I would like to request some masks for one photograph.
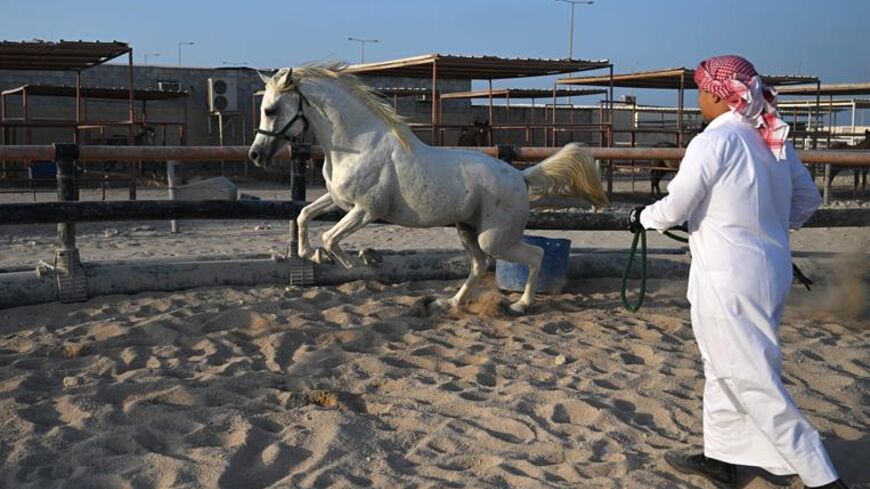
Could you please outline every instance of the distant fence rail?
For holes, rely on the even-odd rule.
[[[73,222],[191,219],[272,219],[293,220],[307,203],[300,201],[213,200],[203,201],[171,201],[144,200],[140,201],[90,201],[23,203],[0,204],[0,225]],[[609,212],[556,211],[532,211],[527,227],[533,229],[605,231],[626,229],[627,213]],[[847,208],[843,209],[821,209],[806,223],[806,227],[853,227],[870,226],[870,208]],[[328,213],[315,220],[326,221],[337,221],[343,213]]]
[[[78,161],[137,161],[142,160],[192,162],[229,160],[247,160],[248,146],[110,146],[84,145],[79,147]],[[679,160],[683,158],[685,150],[681,148],[662,148],[640,147],[629,148],[599,147],[586,147],[586,151],[598,160]],[[847,166],[870,166],[870,151],[830,150],[799,150],[798,155],[804,163],[833,164]],[[465,147],[453,149],[474,150],[509,161],[528,162],[539,161],[550,156],[560,149],[551,147],[522,147],[501,145],[486,147]],[[20,145],[16,146],[0,146],[0,160],[55,160],[55,150],[53,145]],[[312,146],[310,155],[315,159],[323,159],[322,147]],[[288,147],[277,156],[282,159],[291,159],[292,153]]]
[[[0,159],[55,160],[58,202],[0,204],[0,225],[44,223],[57,223],[58,241],[53,264],[41,262],[36,274],[5,273],[0,280],[0,307],[56,300],[63,302],[83,301],[95,293],[164,289],[170,273],[166,264],[157,264],[149,273],[137,275],[137,266],[99,270],[83,266],[76,243],[76,223],[86,221],[118,221],[144,219],[291,219],[289,251],[293,259],[285,275],[279,275],[273,267],[262,268],[248,283],[280,277],[288,278],[291,284],[313,284],[314,272],[311,263],[292,256],[298,236],[295,220],[306,203],[302,163],[308,156],[317,158],[320,149],[306,147],[293,155],[287,150],[280,156],[291,158],[291,201],[118,201],[106,202],[78,201],[77,162],[108,160],[138,160],[197,161],[241,159],[246,156],[246,147],[122,147],[57,144],[50,146],[0,146]],[[627,216],[622,213],[576,212],[532,212],[527,227],[535,229],[584,230],[625,230]],[[821,227],[870,226],[870,208],[824,209],[815,214],[808,225]],[[601,159],[679,159],[683,153],[681,149],[659,148],[588,148],[594,157]],[[500,146],[478,149],[508,161],[535,161],[553,154],[558,148],[522,148]],[[805,161],[845,164],[870,164],[870,152],[813,151],[801,153]],[[206,281],[176,280],[172,288],[231,283],[240,274],[250,272],[250,263],[244,263],[239,267],[214,271]],[[435,263],[440,271],[440,261],[426,258],[425,263]],[[394,265],[403,273],[401,256]],[[190,271],[194,265],[185,264],[181,269]],[[324,219],[339,219],[338,213]],[[384,272],[381,268],[370,273]]]

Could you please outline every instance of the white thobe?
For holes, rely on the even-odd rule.
[[[703,358],[705,378],[704,405],[704,452],[707,457],[735,464],[761,467],[777,475],[798,474],[807,486],[820,486],[838,478],[816,431],[802,415],[781,380],[781,352],[776,332],[793,278],[788,230],[799,228],[821,204],[820,195],[806,169],[798,159],[792,145],[787,142],[786,159],[778,161],[754,127],[732,111],[714,119],[705,130],[690,142],[679,170],[668,187],[669,196],[647,207],[640,216],[642,226],[662,231],[687,221],[692,259],[687,296],[691,304],[692,327]]]

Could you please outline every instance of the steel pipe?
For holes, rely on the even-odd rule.
[[[215,200],[211,201],[110,201],[52,202],[0,204],[0,225],[68,222],[191,219],[294,219],[307,203],[295,201],[265,201],[245,200],[237,201]],[[530,213],[527,229],[573,230],[622,230],[626,228],[627,213],[611,212],[589,212],[567,211],[545,212],[534,211]],[[847,227],[870,226],[870,208],[848,209],[819,209],[808,222],[805,227]],[[338,221],[343,213],[334,212],[318,217],[318,221]]]
[[[112,146],[82,145],[80,149],[79,162],[116,160],[120,161],[153,160],[159,161],[176,160],[183,162],[195,162],[229,160],[247,160],[248,147],[244,146]],[[678,160],[682,158],[685,150],[680,148],[645,148],[590,147],[585,149],[595,158],[602,160]],[[805,150],[796,152],[804,163],[827,163],[845,166],[870,166],[870,151],[830,150]],[[54,149],[48,145],[0,146],[0,160],[54,160]],[[539,161],[553,155],[561,148],[541,147],[510,147],[515,161]],[[476,150],[492,156],[500,156],[498,147],[463,147],[462,150]],[[322,160],[324,155],[321,147],[311,146],[311,155],[313,159]],[[288,148],[281,151],[276,157],[283,159],[290,159],[292,151]]]

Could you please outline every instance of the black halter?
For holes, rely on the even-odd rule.
[[[303,130],[299,138],[302,139],[309,128],[309,122],[303,111],[303,101],[307,104],[311,105],[300,91],[296,90],[299,98],[297,113],[285,124],[281,130],[277,131],[271,131],[260,129],[256,129],[256,134],[260,134],[290,141],[292,141],[297,138],[287,135],[286,133],[296,121],[301,120],[303,124]]]

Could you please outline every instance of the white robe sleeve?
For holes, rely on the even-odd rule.
[[[792,190],[789,219],[789,225],[790,229],[799,229],[812,215],[821,204],[822,200],[818,190],[809,173],[797,156],[792,144],[789,142],[786,146],[786,158],[791,170]]]
[[[711,141],[701,135],[694,138],[688,146],[684,157],[680,164],[679,170],[668,186],[668,195],[662,199],[646,207],[640,216],[640,221],[645,229],[655,229],[661,232],[684,223],[705,197],[718,172],[719,162],[719,153]]]

